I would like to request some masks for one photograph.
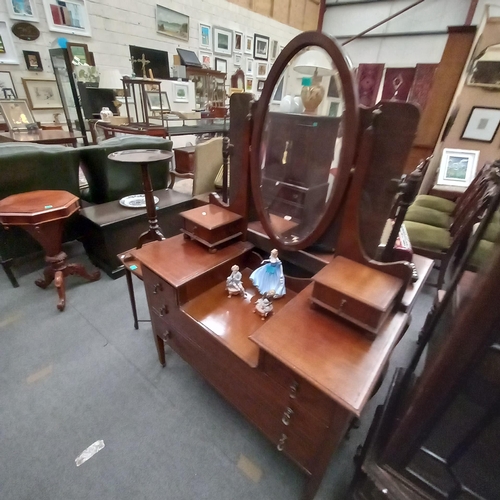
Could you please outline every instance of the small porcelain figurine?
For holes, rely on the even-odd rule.
[[[242,284],[242,275],[237,265],[233,265],[231,268],[231,274],[226,280],[226,291],[228,292],[228,296],[230,299],[232,295],[240,295],[245,296],[245,290]]]
[[[272,249],[269,259],[262,260],[262,265],[250,275],[250,279],[261,295],[263,295],[271,290],[274,290],[274,299],[280,298],[286,294],[285,283],[282,264],[278,256],[278,250]]]
[[[101,109],[100,116],[103,121],[109,122],[113,116],[113,112],[107,107],[104,107]]]
[[[256,302],[253,312],[257,312],[261,317],[262,320],[266,320],[264,319],[273,312],[273,306],[272,302],[275,296],[275,290],[272,289],[267,292],[260,298]]]

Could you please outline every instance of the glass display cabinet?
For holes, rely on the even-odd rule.
[[[195,83],[196,107],[199,109],[204,109],[208,110],[211,106],[219,108],[226,106],[226,93],[225,86],[226,74],[221,72],[209,69],[193,67],[188,66],[186,69],[187,78]]]
[[[72,64],[67,49],[58,48],[49,50],[52,65],[59,90],[69,131],[72,132],[75,128],[82,132],[84,144],[88,146],[88,140],[86,136],[86,128],[79,96],[77,84],[74,76]]]

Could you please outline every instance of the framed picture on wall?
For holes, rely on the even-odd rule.
[[[269,37],[263,35],[255,34],[254,37],[254,55],[253,53],[255,59],[263,60],[267,61],[269,57]]]
[[[63,107],[58,86],[56,80],[26,79],[23,78],[22,81],[30,107],[34,110],[41,109],[55,109]]]
[[[207,24],[199,23],[199,45],[200,49],[205,49],[212,50],[212,27]]]
[[[277,40],[272,40],[271,44],[271,48],[270,55],[271,60],[275,60],[277,57],[279,53],[279,45]]]
[[[93,66],[93,60],[88,49],[87,44],[72,43],[68,42],[67,44],[67,48],[70,59],[73,65],[88,65]]]
[[[9,13],[11,19],[20,20],[28,22],[38,22],[39,20],[35,0],[6,0],[7,5],[7,9]]]
[[[156,16],[157,32],[165,35],[187,41],[189,40],[189,16],[159,5],[156,5]]]
[[[264,78],[267,77],[268,68],[268,64],[264,62],[257,62],[256,64],[257,68],[256,72],[256,76],[260,78]]]
[[[252,92],[253,88],[253,78],[246,78],[246,92]]]
[[[205,52],[200,50],[199,53],[199,59],[201,63],[203,68],[213,69],[213,54],[209,52]]]
[[[0,64],[19,64],[19,61],[16,48],[13,41],[10,29],[6,22],[0,20]]]
[[[215,57],[215,70],[220,72],[223,73],[227,73],[227,60],[220,58]]]
[[[147,91],[146,93],[149,109],[152,111],[170,111],[170,103],[168,97],[167,92],[163,91],[159,93],[160,92],[154,91]]]
[[[33,51],[23,51],[23,53],[27,68],[30,71],[43,71],[43,68],[39,52]]]
[[[4,118],[10,131],[19,130],[27,130],[27,126],[36,123],[26,101],[27,100],[8,100],[6,101],[0,101],[0,111]]]
[[[246,61],[246,72],[245,70],[246,75],[251,76],[253,76],[253,71],[254,61],[252,58],[248,58],[247,56]]]
[[[473,107],[461,136],[462,139],[472,140],[491,143],[493,140],[498,130],[500,123],[500,109],[495,108],[477,107]]]
[[[218,54],[232,56],[233,40],[233,31],[220,27],[213,27],[213,35],[214,53]]]
[[[187,82],[175,82],[173,86],[174,88],[174,102],[177,103],[185,102],[189,102],[189,87]]]
[[[253,54],[253,44],[254,36],[252,35],[247,35],[249,34],[245,35],[245,43],[244,50],[246,54],[254,55]]]
[[[51,31],[91,37],[91,27],[88,13],[86,0],[43,0],[43,3],[49,29]]]
[[[480,152],[475,150],[467,150],[444,148],[440,164],[437,185],[444,185],[468,187],[475,175]]]
[[[11,74],[9,71],[0,71],[0,99],[8,99],[10,98],[17,99],[17,93],[15,89]]]
[[[242,53],[244,40],[243,39],[243,33],[236,31],[234,33],[234,44],[233,51],[236,53]]]
[[[257,91],[260,92],[263,90],[265,82],[265,80],[257,80]]]

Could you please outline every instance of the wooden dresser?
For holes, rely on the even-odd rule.
[[[253,304],[259,294],[250,284],[248,264],[253,246],[247,242],[237,242],[212,254],[199,244],[178,235],[163,241],[152,243],[132,252],[142,266],[145,287],[159,359],[165,365],[165,342],[196,370],[303,471],[307,478],[303,499],[313,499],[332,454],[347,431],[352,418],[359,416],[377,384],[392,350],[408,324],[408,315],[401,312],[392,313],[375,340],[371,341],[356,327],[329,314],[310,307],[311,285],[297,294],[289,290],[285,297],[274,302],[274,315],[263,322],[253,311]],[[235,263],[242,269],[247,296],[228,299],[224,287],[226,278]]]

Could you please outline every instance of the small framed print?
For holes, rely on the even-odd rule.
[[[253,35],[245,35],[245,53],[248,54],[253,55],[253,43],[254,39]]]
[[[492,142],[498,130],[500,123],[500,109],[495,108],[477,107],[473,107],[461,136],[462,139],[472,140],[490,143]]]
[[[240,55],[235,55],[234,61],[234,65],[237,67],[241,67],[242,60],[242,56]]]
[[[246,78],[246,92],[252,92],[253,88],[253,78]]]
[[[268,65],[268,64],[264,62],[257,62],[256,65],[257,69],[256,72],[256,76],[260,78],[263,78],[267,77]]]
[[[215,70],[220,72],[223,73],[227,73],[227,60],[220,58],[215,57]]]
[[[173,86],[174,88],[174,102],[176,103],[185,102],[189,102],[189,87],[187,82],[175,82]]]
[[[0,99],[17,99],[17,95],[12,78],[10,71],[0,71]]]
[[[146,94],[148,102],[149,109],[152,111],[170,111],[170,104],[167,92],[163,91],[159,93],[155,91],[146,91]]]
[[[27,126],[36,123],[26,101],[27,100],[7,100],[5,101],[0,101],[0,111],[8,125],[9,131],[22,130],[27,130]]]
[[[264,88],[265,80],[258,80],[257,83],[257,90],[258,92],[262,92],[263,88]]]
[[[28,22],[39,22],[36,6],[36,0],[6,0],[7,8],[11,19],[20,20]]]
[[[58,86],[56,80],[28,79],[23,78],[22,81],[30,107],[34,110],[41,109],[52,109],[63,108]]]
[[[244,40],[243,39],[243,33],[235,31],[234,34],[234,44],[233,51],[236,53],[242,53]]]
[[[27,68],[30,71],[43,71],[43,68],[39,52],[31,51],[23,51],[23,53]]]
[[[200,51],[199,54],[199,59],[201,63],[204,68],[212,69],[213,67],[213,54],[209,52]]]
[[[205,49],[212,50],[212,29],[211,25],[199,23],[199,45],[200,49]]]
[[[271,48],[270,55],[271,60],[275,60],[277,57],[279,53],[279,45],[277,40],[272,40],[271,44]]]
[[[467,187],[474,178],[479,157],[480,151],[472,150],[465,150],[444,148],[440,164],[437,185],[444,185]]]
[[[246,75],[251,76],[253,76],[253,71],[254,61],[252,58],[248,58],[247,56],[246,61],[246,72],[245,70]]]
[[[269,57],[269,37],[263,35],[255,34],[254,37],[254,59],[264,60],[267,61]]]
[[[70,60],[73,66],[88,65],[93,67],[93,61],[89,52],[87,44],[75,43],[69,42],[66,44]]]
[[[220,27],[213,27],[213,35],[214,53],[218,54],[232,56],[233,38],[233,31]]]

